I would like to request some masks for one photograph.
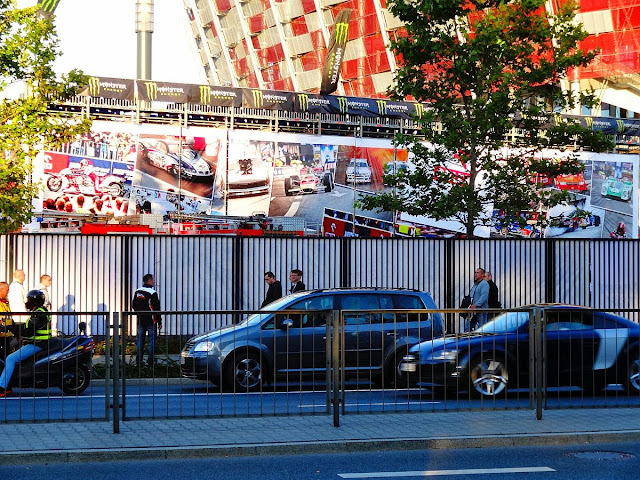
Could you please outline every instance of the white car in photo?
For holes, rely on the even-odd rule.
[[[346,170],[346,180],[348,184],[372,183],[372,170],[366,158],[362,158],[360,159],[352,159],[349,163]]]
[[[223,174],[221,184],[221,192],[229,196],[268,194],[270,190],[270,173],[267,164],[261,160],[248,158],[238,159],[236,164],[230,167],[228,172],[227,179]],[[228,187],[224,186],[228,183]]]

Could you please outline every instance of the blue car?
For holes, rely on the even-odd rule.
[[[453,388],[467,391],[475,397],[493,397],[506,394],[508,388],[529,388],[529,311],[505,312],[472,333],[459,336],[450,336],[423,342],[411,348],[408,354],[399,365],[399,370],[408,374],[410,384],[434,389]],[[544,311],[546,322],[544,339],[546,343],[546,386],[577,386],[594,393],[611,384],[622,384],[631,392],[640,393],[640,325],[619,316],[568,305],[536,305],[527,308],[540,308]]]
[[[424,340],[443,335],[443,320],[440,314],[419,313],[415,310],[438,309],[429,293],[412,290],[388,289],[332,289],[305,291],[286,296],[268,305],[261,312],[249,316],[239,324],[228,326],[191,338],[181,352],[181,372],[183,377],[207,380],[233,391],[257,391],[265,384],[283,380],[324,378],[327,367],[327,322],[333,310],[350,310],[344,314],[344,363],[346,376],[381,379],[385,384],[399,384],[404,377],[398,370],[398,365],[410,347]],[[389,310],[389,312],[364,313],[370,310]]]

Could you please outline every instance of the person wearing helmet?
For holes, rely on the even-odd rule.
[[[4,397],[11,392],[9,386],[13,372],[18,363],[35,355],[39,352],[47,348],[52,335],[50,315],[44,306],[45,302],[45,294],[40,290],[32,290],[27,293],[26,309],[32,313],[24,324],[15,324],[0,327],[0,331],[11,331],[14,335],[22,337],[24,345],[18,350],[7,357],[5,363],[5,367],[0,377],[0,397]]]
[[[616,232],[617,235],[621,237],[624,237],[626,233],[626,226],[624,222],[620,222],[617,227]]]
[[[100,189],[97,175],[94,169],[93,164],[88,158],[83,158],[80,162],[80,169],[81,174],[87,176],[92,180],[94,187],[95,193],[102,193]]]

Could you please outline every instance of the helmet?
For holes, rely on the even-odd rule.
[[[89,166],[91,162],[89,160],[85,158],[86,159],[82,159],[80,163],[80,166],[84,168],[85,167]]]
[[[624,222],[621,222],[619,223],[617,228],[620,230],[626,230],[626,226]]]
[[[38,308],[43,306],[45,302],[45,297],[44,293],[40,290],[30,290],[27,295],[27,299],[25,305],[28,311],[32,311]]]

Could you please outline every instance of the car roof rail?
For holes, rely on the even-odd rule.
[[[332,288],[314,289],[306,290],[309,292],[315,292],[338,291],[360,290],[379,291],[400,291],[422,293],[428,293],[428,292],[421,290],[413,288],[393,287],[330,287]]]

